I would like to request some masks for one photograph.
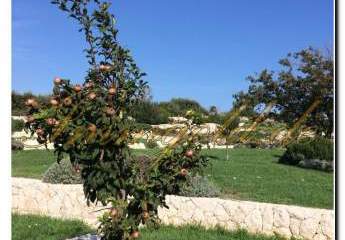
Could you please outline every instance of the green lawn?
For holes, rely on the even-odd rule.
[[[215,150],[207,151],[210,155],[217,156],[219,160],[213,160],[211,164],[205,172],[214,183],[221,188],[226,197],[251,200],[266,202],[290,204],[305,206],[324,208],[333,208],[333,174],[309,169],[303,169],[298,167],[279,164],[278,161],[279,156],[283,153],[283,149],[232,149],[228,162],[226,159],[224,150]]]
[[[266,202],[290,204],[313,207],[326,208],[332,208],[333,202],[333,174],[319,171],[278,164],[277,160],[284,150],[280,149],[252,149],[240,148],[229,150],[229,161],[226,160],[226,150],[204,150],[205,153],[218,157],[218,159],[211,160],[210,166],[205,169],[205,173],[221,190],[224,198],[231,198]],[[12,162],[12,175],[15,176],[39,178],[55,159],[53,155],[52,151],[33,150],[13,153]],[[145,153],[150,155],[157,150],[139,150],[133,151],[137,154]]]
[[[76,236],[89,233],[95,231],[82,222],[75,220],[61,220],[49,217],[44,216],[32,215],[24,215],[12,214],[12,240],[64,240]]]
[[[33,215],[24,215],[12,214],[12,240],[62,240],[73,237],[95,232],[95,231],[80,221],[72,220],[61,220],[49,217]],[[143,228],[141,231],[141,235],[140,239],[145,240],[226,240],[280,240],[283,238],[275,237],[269,237],[261,235],[251,235],[244,231],[231,232],[220,229],[207,230],[201,227],[195,226],[186,226],[180,227],[166,226],[162,226],[157,229],[153,229]]]
[[[25,151],[18,151],[12,152],[12,176],[19,177],[23,177],[36,178],[41,179],[45,171],[56,161],[56,157],[54,156],[53,151],[43,150],[29,150]]]

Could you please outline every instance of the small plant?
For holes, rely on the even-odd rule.
[[[16,119],[12,119],[11,124],[11,128],[13,134],[13,132],[22,131],[24,128],[25,124],[23,120]]]
[[[153,148],[157,148],[158,146],[157,142],[155,142],[157,141],[153,139],[150,139],[146,140],[145,144],[146,148],[153,149]]]
[[[142,123],[135,123],[134,126],[134,130],[135,132],[148,131],[152,129],[152,126],[150,124]]]
[[[287,145],[287,149],[283,156],[278,161],[285,164],[306,166],[313,166],[313,164],[307,164],[314,159],[318,159],[330,162],[334,161],[333,160],[333,144],[332,140],[324,138],[317,138],[313,139],[303,139],[298,142]]]
[[[54,163],[44,174],[42,181],[47,183],[60,184],[80,184],[82,183],[82,179],[80,173],[81,170],[79,166],[77,166],[73,167],[69,159],[65,158],[63,159],[62,159],[60,163]]]
[[[195,175],[188,178],[186,185],[183,188],[180,194],[181,196],[192,197],[216,197],[220,196],[220,192],[219,188],[215,186],[212,182],[210,182],[206,176]]]

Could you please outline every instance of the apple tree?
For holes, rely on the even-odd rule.
[[[129,112],[133,103],[142,97],[148,84],[142,79],[145,75],[137,66],[128,49],[122,47],[117,38],[116,19],[109,11],[110,3],[97,0],[53,0],[52,3],[65,12],[80,25],[80,31],[84,33],[87,44],[86,55],[90,67],[82,84],[72,84],[69,79],[58,77],[54,78],[54,85],[52,97],[48,106],[41,106],[34,97],[27,99],[26,104],[29,108],[27,118],[26,127],[32,134],[36,133],[38,141],[43,144],[53,142],[58,162],[67,154],[76,171],[80,172],[83,182],[83,187],[87,203],[101,203],[107,208],[100,220],[99,231],[102,239],[134,239],[140,236],[138,228],[140,224],[158,224],[157,210],[159,206],[166,207],[165,198],[166,194],[177,194],[189,176],[202,168],[207,162],[208,158],[200,154],[201,148],[198,137],[193,129],[197,126],[199,120],[193,112],[188,112],[187,116],[190,120],[171,144],[154,157],[133,156],[130,151],[128,145],[132,139],[133,125]]]

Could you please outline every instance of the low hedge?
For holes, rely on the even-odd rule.
[[[23,120],[16,119],[12,119],[11,124],[11,131],[14,132],[21,131],[25,128],[24,127],[25,124]]]
[[[332,164],[333,160],[333,141],[329,139],[323,138],[317,138],[313,139],[305,139],[288,145],[285,153],[281,157],[278,162],[291,165],[298,165],[302,167],[309,168],[320,168],[324,168],[329,170]],[[325,165],[327,167],[320,167]]]

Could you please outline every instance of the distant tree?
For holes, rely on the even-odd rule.
[[[209,111],[209,115],[217,115],[218,114],[218,110],[217,107],[213,105],[213,106],[210,107]]]
[[[148,100],[144,100],[146,101],[139,101],[135,104],[132,106],[130,114],[138,123],[154,124],[158,124],[167,123],[168,121],[169,113],[164,109],[160,108],[159,104]]]
[[[315,101],[319,102],[316,108],[309,114],[304,122],[305,126],[312,128],[319,134],[324,133],[330,137],[333,130],[333,95],[334,91],[333,86],[334,82],[333,67],[333,58],[314,48],[308,48],[295,53],[289,53],[286,58],[280,60],[279,63],[283,68],[277,73],[265,69],[260,74],[248,77],[250,84],[247,93],[241,92],[235,95],[235,105],[240,105],[246,102],[252,107],[251,110],[260,105],[264,106],[270,103],[274,103],[271,114],[277,119],[285,122],[291,125],[299,119]]]
[[[203,114],[207,114],[207,110],[200,105],[197,101],[189,99],[179,98],[174,98],[167,102],[162,102],[159,104],[161,108],[165,109],[168,113],[169,111],[170,116],[180,116],[184,115],[187,111],[192,110],[197,113]]]

